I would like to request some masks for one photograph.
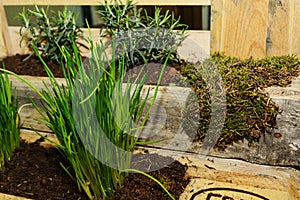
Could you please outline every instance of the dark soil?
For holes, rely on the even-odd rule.
[[[156,154],[149,154],[139,154],[132,162],[132,168],[142,170],[139,168],[148,169],[150,171],[154,170],[155,171],[149,173],[154,177],[159,180],[176,199],[179,199],[179,197],[189,182],[188,178],[184,178],[187,167],[172,159],[168,157],[163,157]],[[158,184],[151,180],[150,180],[143,175],[135,173],[127,177],[124,183],[117,191],[115,196],[112,200],[124,200],[133,199],[138,200],[143,199],[151,199],[156,200],[160,199],[164,200],[166,199],[170,199],[162,190]],[[156,170],[158,166],[166,166],[160,170]],[[138,164],[138,166],[135,165]]]
[[[60,162],[67,163],[67,162],[55,148],[46,149],[40,146],[38,142],[28,144],[22,141],[20,147],[16,149],[10,161],[6,163],[4,172],[0,172],[0,191],[4,193],[25,197],[38,200],[53,199],[67,199],[71,200],[82,199],[88,199],[86,195],[78,190],[77,185],[65,172],[60,165]],[[154,182],[141,174],[131,173],[116,193],[116,195],[112,200],[125,199],[151,199],[155,200],[160,199],[169,199],[164,191]],[[184,176],[186,170],[185,166],[181,165],[178,161],[174,161],[173,163],[159,170],[148,173],[159,180],[164,181],[165,186],[173,195],[177,200],[189,181]],[[157,162],[151,162],[153,168],[156,164],[161,165],[170,158],[161,157],[155,154],[140,154],[144,156],[149,157]]]
[[[60,166],[59,162],[65,160],[56,149],[45,149],[40,146],[38,142],[29,144],[21,142],[20,147],[16,149],[10,161],[6,163],[4,172],[1,172],[1,177],[0,182],[1,192],[34,199],[83,199],[87,199],[84,195],[78,191],[76,185]]]
[[[24,55],[14,55],[16,56],[11,56],[4,59],[4,65],[6,69],[11,71],[17,74],[21,75],[40,76],[47,77],[47,74],[40,60],[36,57],[32,57],[24,62],[24,59],[28,56]],[[178,65],[173,67],[167,65],[164,71],[163,77],[160,85],[183,85],[183,78],[180,74]],[[161,69],[163,65],[156,63],[148,63],[145,70],[148,74],[146,83],[151,85],[155,85],[158,79]],[[55,77],[63,77],[63,71],[61,67],[56,63],[46,60],[47,65],[52,72]],[[132,81],[136,77],[139,71],[142,66],[138,66],[130,69],[129,68],[127,77],[130,76]]]
[[[47,74],[41,62],[38,58],[33,56],[25,61],[23,60],[29,55],[22,55],[16,54],[18,55],[6,57],[3,61],[5,68],[19,75],[23,75],[40,76],[47,77]],[[49,60],[50,61],[46,61],[47,65],[52,72],[56,77],[63,77],[63,72],[61,67],[56,63]]]
[[[29,144],[22,142],[19,148],[16,149],[10,161],[6,163],[4,172],[0,172],[1,177],[0,182],[0,191],[4,193],[35,199],[68,199],[72,200],[79,199],[88,199],[84,193],[79,191],[77,185],[65,172],[60,165],[59,162],[68,163],[55,148],[46,149],[39,146],[39,142]],[[131,173],[116,193],[114,200],[121,199],[151,199],[155,200],[160,199],[169,199],[166,194],[155,182],[144,176],[136,173]],[[175,161],[162,169],[149,173],[154,177],[163,182],[165,186],[177,200],[189,181],[184,176],[186,167]],[[16,56],[8,57],[3,60],[5,68],[20,75],[43,76],[47,76],[47,74],[38,58],[33,57],[24,62],[25,55],[17,55]],[[161,85],[167,85],[171,84],[180,85],[181,81],[180,73],[173,67],[167,66],[162,80]],[[150,63],[147,67],[148,73],[154,75],[147,78],[147,84],[156,84],[162,64]],[[46,61],[49,68],[56,77],[63,77],[63,73],[61,67],[56,63],[50,61]],[[154,168],[156,164],[160,166],[166,161],[172,158],[156,157],[159,155],[143,154],[145,156],[157,162],[147,163]],[[137,75],[138,68],[132,68],[127,73],[133,78]]]

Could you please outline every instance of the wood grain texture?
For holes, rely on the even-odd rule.
[[[251,57],[260,58],[266,56],[266,50],[265,43],[267,35],[268,11],[268,0],[212,0],[212,24],[211,31],[212,37],[211,46],[211,53],[218,51],[224,51],[226,54],[243,58]]]
[[[299,24],[300,20],[300,0],[290,0],[290,12],[291,12],[289,20],[289,34],[290,42],[289,40],[290,46],[290,50],[289,54],[295,54],[299,56],[300,54],[300,28]]]
[[[211,9],[211,39],[210,44],[211,42],[210,51],[211,53],[218,52],[216,51],[221,51],[222,35],[225,35],[221,32],[223,31],[222,27],[223,19],[223,0],[220,1],[216,0],[212,0]]]
[[[53,0],[3,0],[4,5],[34,5],[32,4],[41,5],[98,5],[104,2],[103,0]],[[151,0],[153,1],[147,0],[134,0],[134,2],[136,2],[140,5],[210,5],[211,1],[212,0],[163,0],[165,1],[159,0]],[[126,2],[126,0],[122,0],[122,2]]]
[[[0,58],[1,58],[5,57],[11,53],[11,51],[9,51],[11,48],[10,38],[9,35],[8,28],[5,11],[4,10],[3,2],[4,1],[0,0]]]
[[[267,41],[266,39],[267,56],[275,55],[276,56],[287,54],[290,50],[289,45],[289,23],[286,23],[289,21],[290,15],[290,3],[289,5],[290,0],[284,0],[278,1],[270,0],[269,3],[269,19],[268,32]]]
[[[178,51],[180,55],[183,59],[187,59],[191,57],[193,53],[194,54],[197,54],[197,58],[202,58],[207,57],[208,54],[209,56],[210,40],[210,31],[188,31],[188,35],[185,41],[179,46]],[[9,34],[13,40],[12,41],[12,54],[27,54],[29,51],[24,42],[21,48],[19,44],[21,38],[19,34],[19,31],[20,27],[14,26],[9,26],[8,29]],[[107,42],[107,38],[102,39],[99,35],[99,29],[94,28],[92,29],[91,30],[91,34],[92,38],[95,43],[99,43],[101,39],[103,43]],[[85,49],[81,49],[83,54],[84,55],[89,57],[90,55],[90,51]],[[88,29],[84,28],[82,28],[85,37],[88,38],[89,34]],[[89,45],[86,41],[80,41],[83,43],[87,45]],[[110,51],[107,53],[109,54],[112,52]],[[1,44],[1,39],[0,41],[0,46]]]
[[[267,56],[278,56],[290,54],[295,54],[300,55],[300,30],[299,25],[300,15],[299,11],[300,7],[300,0],[279,0],[281,1],[269,0],[269,22],[267,44]]]
[[[2,26],[0,26],[0,58],[3,58],[7,56],[7,52],[6,47],[4,40],[3,34],[4,34]]]

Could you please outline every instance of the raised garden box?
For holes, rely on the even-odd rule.
[[[298,155],[300,155],[300,129],[298,126],[300,122],[300,76],[294,80],[290,86],[285,88],[276,87],[266,88],[270,94],[272,99],[279,105],[280,113],[277,117],[277,122],[278,128],[269,130],[260,138],[260,142],[250,147],[246,141],[237,143],[227,147],[224,151],[213,150],[208,155],[229,158],[237,158],[246,160],[255,163],[271,165],[300,166],[300,161]],[[183,151],[187,149],[186,145],[192,140],[180,128],[182,112],[189,93],[192,92],[190,88],[170,86],[160,86],[159,93],[156,102],[156,106],[151,113],[150,118],[151,123],[149,123],[144,134],[145,137],[151,137],[151,139],[158,139],[164,137],[169,138],[179,137],[184,140],[188,143],[181,143],[181,147],[173,147],[173,150],[183,149]],[[22,110],[21,114],[22,126],[29,129],[32,125],[36,129],[43,132],[50,132],[48,128],[32,119],[39,118],[39,114],[29,105]],[[12,77],[13,83],[16,88],[21,102],[28,103],[27,94],[34,98],[38,98],[30,88],[16,78]],[[38,88],[43,88],[42,80],[47,83],[48,78],[37,77],[25,77]],[[202,144],[193,144],[192,152],[198,153]],[[164,148],[167,143],[157,143],[154,147]],[[60,84],[64,84],[64,79],[58,79]],[[153,92],[154,86],[146,86],[144,88],[152,87]]]

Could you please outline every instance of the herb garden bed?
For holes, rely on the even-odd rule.
[[[162,149],[157,145],[151,145],[146,149],[141,148],[137,151],[143,152],[158,153],[167,156],[172,156],[182,163],[189,166],[186,177],[192,178],[187,188],[185,188],[184,179],[179,181],[181,189],[185,190],[180,199],[202,199],[210,194],[221,195],[243,198],[247,198],[249,194],[244,194],[241,196],[242,191],[251,191],[251,195],[258,194],[270,199],[274,199],[279,197],[282,199],[295,199],[299,198],[299,171],[290,168],[266,167],[249,164],[235,160],[216,158],[218,157],[231,158],[240,158],[254,162],[267,164],[284,165],[288,163],[299,167],[299,161],[296,157],[293,161],[287,160],[298,154],[297,132],[292,132],[298,130],[296,125],[299,118],[299,80],[295,79],[290,87],[285,88],[273,87],[267,89],[283,111],[278,118],[282,118],[283,125],[277,129],[281,131],[273,130],[269,135],[265,134],[260,141],[255,147],[249,147],[247,143],[234,143],[221,152],[215,150],[210,154],[217,157],[200,157],[196,154],[188,153],[183,156],[178,158],[178,148],[171,150]],[[178,127],[173,125],[179,122],[175,119],[181,116],[180,102],[177,108],[172,109],[178,113],[174,115],[170,115],[170,109],[166,108],[167,104],[172,108],[172,99],[176,93],[182,96],[176,98],[184,102],[188,94],[192,90],[179,87],[169,86],[160,88],[160,93],[172,96],[161,98],[166,100],[162,106],[169,111],[169,115],[173,120],[160,132],[154,139],[165,136],[174,130],[177,131]],[[42,131],[47,132],[50,131],[31,119],[39,116],[32,112],[33,109],[29,106],[24,108],[21,117],[23,117],[23,126],[27,129],[33,126]],[[26,86],[11,76],[13,83],[17,88],[18,95],[23,96],[19,100],[23,103],[27,103],[26,94],[34,98],[34,93]],[[179,75],[175,68],[167,68],[166,73],[170,79],[163,84],[167,85],[178,82]],[[49,78],[35,77],[26,77],[30,82],[35,83],[38,88],[42,88],[41,81]],[[125,191],[124,197],[118,196],[117,199],[123,199],[128,197],[126,192],[132,191],[133,186],[125,181],[125,186],[129,185],[129,190],[123,187],[120,193]],[[46,181],[41,177],[38,181],[45,190],[48,184],[55,184],[51,181],[52,177]],[[43,153],[50,154],[48,152],[32,144],[28,145],[22,144],[22,147],[30,151],[30,147],[39,148]],[[161,196],[155,197],[150,188],[156,188],[153,186],[149,186],[150,194],[145,193],[146,197],[151,196],[151,199],[161,199]],[[182,167],[182,178],[185,167],[176,162],[177,166],[169,166],[168,170]],[[67,190],[64,199],[75,199],[69,194],[73,194],[72,190]],[[135,178],[128,177],[136,185],[144,185]],[[18,188],[25,186],[28,181],[24,180],[17,184]],[[276,153],[267,150],[261,151],[264,149],[276,148],[280,153]],[[25,197],[37,199],[44,199],[35,196],[31,197],[30,191]],[[166,177],[162,172],[158,171],[159,177],[164,179]],[[28,140],[27,136],[31,135],[29,130],[23,130]],[[282,151],[286,151],[285,156],[278,157]],[[152,73],[155,73],[155,64],[149,69],[153,69]],[[279,128],[286,127],[286,124],[292,125],[283,130]],[[227,192],[222,195],[223,188],[227,188]],[[35,135],[31,140],[32,143],[37,139]],[[72,187],[69,183],[68,187],[76,188],[76,184]],[[177,173],[174,171],[171,175],[172,177]],[[38,70],[35,66],[31,71]],[[151,181],[147,178],[145,184]],[[197,153],[197,144],[194,150]],[[239,189],[230,191],[230,188]],[[63,83],[63,78],[58,82]],[[292,122],[287,124],[287,119]],[[285,105],[291,105],[291,107],[285,107]],[[189,139],[184,134],[185,139]],[[163,190],[160,195],[164,195]],[[240,195],[235,193],[240,191]],[[174,191],[180,191],[175,188]],[[292,137],[288,137],[289,133]],[[281,134],[279,138],[277,134]],[[135,196],[139,194],[131,194]]]
[[[189,63],[209,50],[209,39],[205,39],[204,49],[186,36],[187,26],[168,12],[163,13],[157,7],[152,17],[145,10],[139,9],[129,0],[124,6],[115,1],[113,5],[104,0],[103,9],[98,11],[103,21],[97,36],[88,31],[89,39],[84,38],[85,33],[76,24],[76,15],[66,8],[50,16],[47,9],[35,6],[34,10],[24,10],[17,15],[22,22],[20,43],[27,46],[31,56],[25,63],[20,55],[5,59],[6,74],[1,77],[1,140],[1,165],[6,167],[1,172],[1,191],[34,199],[110,199],[161,199],[209,199],[216,197],[227,199],[299,199],[300,184],[299,166],[300,141],[299,136],[299,79],[292,79],[300,75],[300,60],[292,56],[273,57],[260,60],[248,59],[242,60],[217,53],[199,63]],[[229,159],[233,157],[261,164],[293,166],[289,167],[262,166]],[[186,58],[189,62],[181,62],[179,55],[185,54],[187,50],[195,49]],[[79,49],[88,49],[87,57],[83,57]],[[19,126],[20,122],[22,143],[19,149]],[[47,144],[48,138],[57,139],[57,143]],[[136,84],[131,85],[124,82],[136,79]],[[65,67],[64,74],[55,61]],[[139,76],[142,71],[148,73],[147,80],[143,74]],[[47,61],[42,63],[35,55]],[[19,100],[19,110],[16,102],[14,96]],[[34,107],[28,103],[30,96]],[[10,91],[16,86],[16,94]],[[103,43],[93,44],[100,39]],[[128,175],[131,171],[139,173]],[[154,171],[148,174],[143,171]],[[32,131],[38,131],[40,136]],[[145,66],[139,65],[148,62]]]
[[[169,160],[172,157],[178,160],[165,168],[151,174],[158,178],[172,191],[179,195],[179,200],[193,199],[198,200],[206,199],[208,197],[230,197],[234,199],[299,199],[299,195],[300,185],[299,180],[300,174],[297,170],[286,167],[274,167],[251,164],[243,161],[206,156],[201,156],[191,153],[187,153],[183,156],[179,157],[177,151],[165,150],[160,150],[153,148],[141,148],[135,151],[146,155],[155,155],[159,152],[160,156],[167,156]],[[10,191],[6,191],[7,187],[1,182],[2,192],[6,193],[15,194],[11,196],[0,193],[0,199],[16,200],[23,199],[18,196],[22,196],[31,199],[87,199],[84,195],[77,191],[77,187],[61,168],[57,162],[63,160],[60,154],[54,149],[50,147],[48,142],[43,142],[39,141],[34,143],[28,144],[22,143],[21,148],[17,149],[11,163],[7,167],[8,172],[16,171],[19,180],[12,180],[13,176],[7,176],[2,174],[2,182],[4,178],[8,179]],[[131,174],[125,183],[117,193],[115,199],[168,199],[163,191],[148,179],[138,174]],[[28,131],[20,136],[30,142],[36,141],[39,137],[35,133]],[[60,188],[60,180],[65,189]],[[31,177],[34,179],[29,179],[30,175],[37,175]],[[37,192],[39,187],[42,193]],[[32,173],[28,168],[34,169]],[[16,169],[14,163],[16,161],[17,168]],[[35,156],[30,158],[29,154]],[[37,144],[41,143],[43,147]],[[36,155],[40,156],[34,159]],[[174,181],[178,181],[177,185]]]
[[[63,170],[59,165],[59,161],[63,159],[57,150],[51,148],[47,150],[39,146],[39,139],[34,132],[26,129],[36,128],[43,134],[50,130],[34,120],[35,117],[39,118],[32,106],[28,105],[23,108],[20,114],[21,118],[22,128],[21,132],[22,136],[25,140],[33,143],[27,144],[23,142],[20,148],[16,149],[15,153],[8,165],[7,164],[5,172],[1,174],[1,191],[34,199],[87,199],[86,196],[78,191],[76,183],[65,174],[60,177]],[[130,196],[139,199],[144,199],[150,197],[153,199],[167,199],[166,193],[162,190],[160,191],[159,186],[155,183],[150,181],[148,178],[138,174],[133,174],[125,180],[124,184],[117,193],[115,199],[126,199]],[[160,181],[164,181],[169,184],[168,189],[177,199],[188,183],[188,179],[184,177],[186,167],[178,162],[174,162],[164,169],[150,173]],[[14,77],[10,76],[10,80],[17,89],[18,99],[20,102],[20,106],[29,102],[28,96],[32,97],[35,101],[40,101],[34,92],[27,86]],[[37,73],[29,74],[34,76],[26,76],[27,80],[35,85],[38,89],[44,88],[42,82],[47,82],[48,78],[44,77],[35,76],[44,74],[37,70],[41,69],[40,61],[36,66],[33,66],[34,61],[30,60],[29,68],[26,73],[35,71]],[[156,154],[151,154],[150,157],[157,156],[154,160],[160,165],[168,159],[162,158]],[[19,68],[14,66],[11,70],[19,74],[23,74],[18,69],[24,70],[25,67]],[[64,83],[64,79],[60,79],[59,83]],[[14,65],[6,64],[7,68]],[[143,183],[142,178],[147,182]],[[20,59],[25,58],[20,55]],[[57,65],[55,69],[60,69]],[[150,166],[155,166],[153,162]],[[47,135],[51,137],[52,133]],[[16,61],[19,59],[11,59]],[[24,175],[19,176],[24,173]]]
[[[64,171],[59,164],[59,162],[67,162],[55,148],[49,146],[49,143],[44,143],[42,147],[38,144],[42,141],[38,140],[30,144],[22,142],[20,148],[17,148],[11,160],[6,166],[5,173],[1,173],[1,192],[21,196],[32,199],[68,199],[72,200],[77,199],[88,199],[85,195],[79,191],[76,184]],[[160,190],[160,187],[146,177],[138,174],[131,174],[117,193],[117,195],[114,199],[127,199],[127,197],[135,197],[138,199],[144,199],[150,197],[153,199],[167,199],[164,191]],[[152,175],[160,180],[165,180],[169,185],[169,189],[177,199],[189,181],[184,176],[186,167],[178,162],[173,162],[171,165],[150,174]],[[21,137],[29,141],[38,139],[35,134],[23,133]],[[154,159],[161,162],[157,163],[166,162],[166,158],[160,157],[155,154],[151,154],[152,158],[158,156]],[[155,163],[151,164],[155,167]]]
[[[270,82],[274,81],[273,85],[289,85],[286,87],[272,86],[265,89],[270,95],[270,100],[273,100],[279,107],[280,111],[276,120],[277,124],[275,128],[269,129],[259,137],[258,142],[250,143],[246,140],[240,140],[234,141],[222,151],[215,149],[209,155],[231,158],[238,158],[261,164],[295,166],[299,166],[300,162],[297,156],[300,152],[299,134],[300,130],[297,124],[299,124],[300,90],[300,77],[296,78],[291,78],[299,73],[298,71],[280,75],[287,77],[278,78],[278,82],[271,77]],[[149,127],[146,131],[145,135],[155,135],[151,139],[158,139],[165,137],[171,139],[178,130],[179,126],[183,123],[182,115],[188,95],[191,91],[192,86],[186,87],[176,87],[183,86],[186,81],[181,74],[179,65],[173,67],[167,66],[161,83],[159,101],[161,107],[157,107],[152,116],[153,123],[156,123],[157,127]],[[40,77],[46,75],[44,69],[41,65],[39,59],[30,59],[25,63],[21,61],[27,56],[20,56],[7,57],[5,61],[8,69],[12,70],[19,74],[28,75],[35,75],[35,77],[25,77],[38,88],[43,88],[42,81],[48,82],[48,77]],[[48,128],[32,118],[39,118],[38,112],[34,111],[33,106],[23,107],[24,112],[20,113],[23,119],[23,127],[29,129],[31,125],[40,131],[50,132]],[[27,95],[38,98],[35,93],[26,85],[14,77],[10,77],[17,88],[18,95],[23,97],[20,98],[21,104],[28,103]],[[152,85],[156,83],[161,66],[160,64],[151,63],[147,65],[148,77],[146,84]],[[62,72],[58,65],[50,61],[48,64],[56,77],[62,77]],[[129,70],[128,74],[133,78],[139,73],[139,67],[135,67]],[[202,144],[197,141],[189,151],[198,152]],[[234,65],[242,65],[242,61],[236,61],[234,58],[233,61],[226,61],[235,63]],[[163,147],[167,142],[151,145],[157,147]],[[185,133],[181,135],[185,140],[189,140]],[[59,83],[63,85],[64,79],[58,79]],[[286,61],[288,65],[292,65],[293,61]],[[219,60],[227,58],[221,56]],[[18,67],[23,63],[23,68]],[[157,133],[153,134],[155,128]]]

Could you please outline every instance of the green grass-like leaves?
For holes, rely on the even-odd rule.
[[[137,78],[133,84],[127,83],[125,89],[123,87],[123,78],[125,74],[126,68],[124,64],[124,60],[117,65],[114,59],[109,60],[104,51],[103,45],[93,45],[91,40],[91,58],[82,62],[77,45],[73,41],[72,52],[63,47],[60,51],[65,61],[64,74],[66,82],[65,86],[59,84],[43,60],[36,47],[32,47],[41,60],[47,73],[52,86],[50,87],[44,84],[45,88],[40,92],[36,88],[23,78],[15,74],[4,69],[0,69],[1,71],[5,71],[15,76],[27,84],[41,97],[42,101],[40,106],[31,101],[39,113],[43,116],[43,120],[38,120],[49,127],[55,134],[59,142],[57,145],[58,149],[68,160],[74,174],[71,171],[68,166],[61,164],[64,169],[77,183],[79,188],[85,192],[90,199],[107,199],[113,195],[115,190],[121,185],[124,179],[128,174],[130,167],[132,153],[140,135],[142,128],[146,122],[158,91],[158,85],[152,98],[148,99],[149,89],[145,99],[141,99],[145,77]],[[166,60],[159,78],[160,82],[166,64]],[[151,105],[145,110],[147,101]],[[144,118],[141,124],[140,123],[142,114]],[[171,194],[167,192],[168,195],[173,198]]]
[[[20,140],[19,120],[18,111],[18,103],[16,99],[16,95],[13,95],[12,85],[6,73],[0,73],[0,166],[4,169],[4,163],[9,160],[15,148],[19,146]]]

